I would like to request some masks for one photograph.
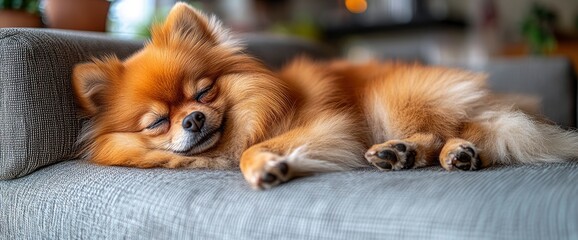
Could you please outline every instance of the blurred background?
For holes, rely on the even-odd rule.
[[[259,33],[285,35],[308,39],[328,46],[338,55],[354,61],[362,61],[370,58],[407,60],[435,64],[468,66],[474,67],[496,57],[504,57],[528,55],[563,55],[571,58],[578,69],[578,0],[317,0],[200,0],[187,2],[203,11],[217,15],[224,23],[238,33]],[[21,26],[58,28],[105,32],[126,38],[145,38],[149,36],[148,28],[152,23],[162,20],[176,0],[0,0],[0,27]],[[26,24],[16,21],[20,19],[19,14],[27,16]]]

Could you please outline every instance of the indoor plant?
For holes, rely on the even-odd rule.
[[[525,18],[522,24],[522,32],[528,43],[531,53],[536,54],[543,54],[552,52],[556,47],[556,38],[554,34],[554,30],[558,16],[554,10],[545,5],[535,3],[528,14]]]

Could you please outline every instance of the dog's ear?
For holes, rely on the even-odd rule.
[[[179,44],[187,42],[197,44],[201,42],[213,45],[220,45],[228,47],[235,47],[238,45],[236,40],[231,37],[229,29],[223,27],[220,21],[214,16],[208,17],[203,13],[185,3],[180,2],[175,4],[169,13],[164,23],[153,27],[152,32],[152,40],[153,44],[157,44],[164,45],[174,43]]]
[[[122,63],[115,57],[110,57],[103,60],[94,59],[93,62],[78,64],[73,68],[72,79],[72,85],[78,104],[82,109],[82,113],[87,116],[90,117],[96,114],[103,103],[103,95],[113,78],[119,74],[122,69]]]

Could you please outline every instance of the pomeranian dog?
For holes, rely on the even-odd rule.
[[[110,57],[74,66],[72,82],[78,104],[88,119],[78,141],[82,144],[81,156],[99,164],[150,168],[154,167],[230,169],[240,166],[243,176],[254,189],[266,189],[300,176],[316,173],[348,170],[372,165],[382,170],[401,170],[440,164],[446,170],[476,170],[496,164],[551,162],[568,160],[578,157],[578,134],[539,121],[507,104],[496,102],[486,87],[484,75],[461,70],[410,64],[372,62],[356,65],[344,61],[316,62],[300,57],[275,74],[257,60],[243,53],[242,48],[216,18],[207,16],[185,4],[178,2],[170,12],[166,21],[152,28],[152,40],[141,50],[124,61]]]

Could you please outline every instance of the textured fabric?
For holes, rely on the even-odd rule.
[[[382,172],[367,170],[326,174],[298,179],[268,191],[252,191],[237,171],[220,171],[153,169],[146,170],[116,167],[97,166],[80,161],[68,161],[41,169],[23,178],[0,182],[0,239],[509,239],[578,239],[578,163],[492,168],[476,172],[446,172],[439,168],[394,172]]]
[[[568,59],[560,57],[528,57],[524,58],[491,60],[482,70],[489,74],[489,86],[497,92],[508,93],[518,93],[530,95],[540,98],[541,102],[541,113],[557,124],[566,127],[576,127],[577,109],[576,101],[577,99],[577,81],[574,70],[571,63]]]
[[[115,53],[123,57],[139,48],[143,43],[115,40],[105,35],[59,31],[31,29],[20,29],[0,28],[0,174],[0,179],[7,179],[24,176],[39,167],[60,161],[71,152],[80,127],[80,122],[77,117],[70,82],[70,76],[73,65],[78,62],[87,60],[91,57]]]

